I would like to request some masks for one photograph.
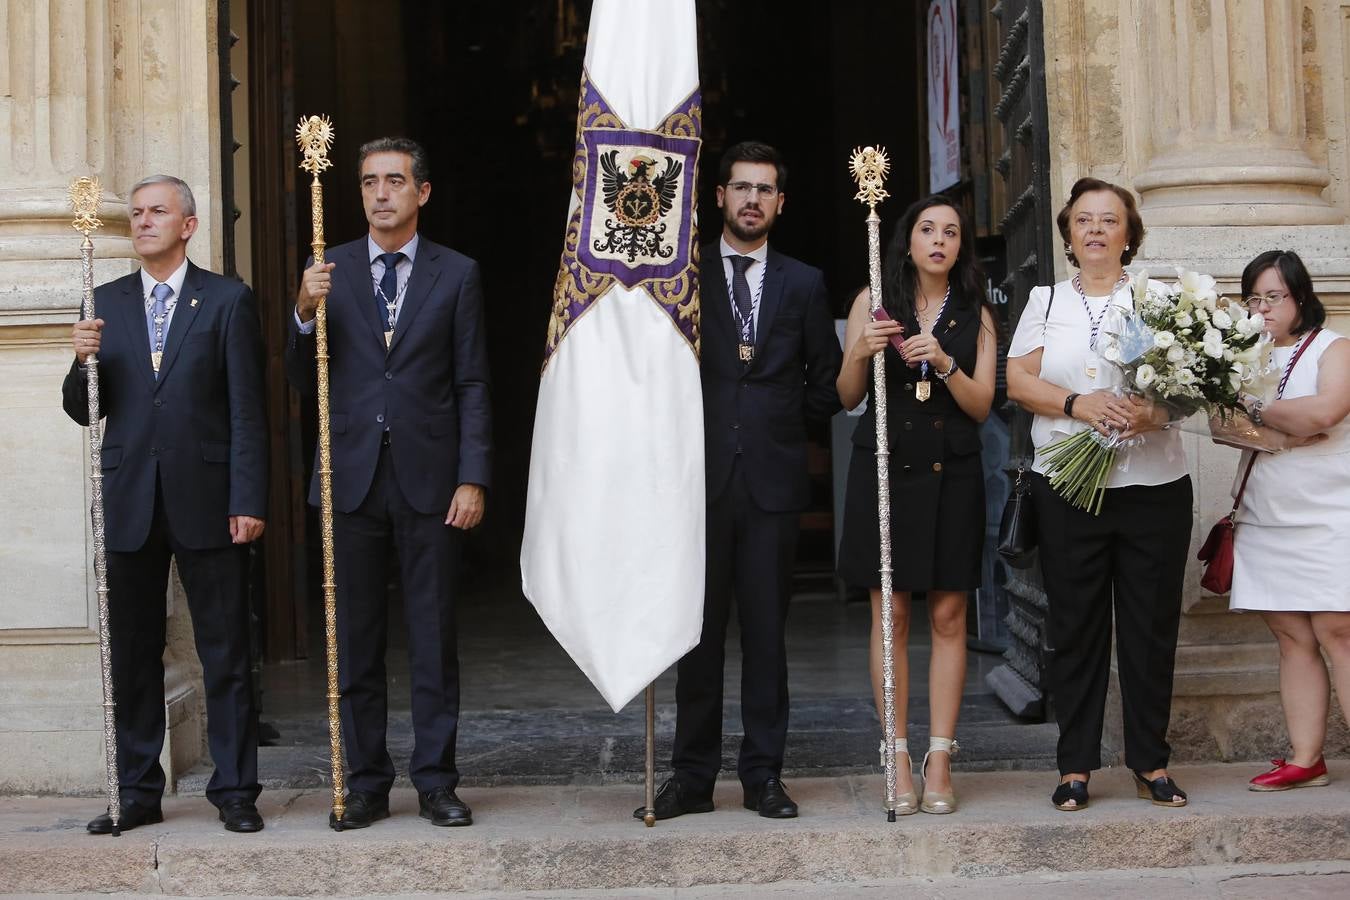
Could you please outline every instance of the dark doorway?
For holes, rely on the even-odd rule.
[[[422,232],[479,260],[485,277],[495,420],[495,477],[488,518],[472,539],[472,577],[504,587],[516,581],[538,373],[570,185],[577,93],[589,16],[590,0],[547,0],[506,5],[342,0],[250,0],[252,81],[254,220],[272,224],[254,258],[271,256],[275,264],[255,272],[272,343],[282,339],[298,273],[308,248],[309,216],[305,179],[295,177],[294,122],[302,115],[329,114],[335,125],[334,167],[325,177],[326,239],[330,246],[360,237],[366,229],[354,172],[360,143],[387,134],[406,134],[428,147],[434,193],[422,216]],[[921,15],[906,5],[860,1],[798,7],[763,0],[708,0],[698,3],[704,134],[700,189],[704,241],[721,230],[714,198],[716,161],[725,147],[747,137],[767,140],[783,150],[791,170],[786,211],[773,238],[778,249],[823,268],[841,316],[849,297],[866,279],[864,209],[855,202],[846,164],[850,149],[861,144],[885,144],[892,156],[890,219],[919,194],[923,177]],[[291,595],[270,597],[269,612],[296,621],[293,649],[269,640],[269,659],[310,655],[304,632],[319,621],[314,516],[297,509],[295,536],[268,549],[273,553],[308,545],[307,611]],[[803,565],[823,573],[833,567],[827,441],[821,434],[819,500],[804,522]],[[292,445],[277,457],[292,484],[278,497],[302,498],[312,456],[314,412],[291,400],[289,426],[276,435]]]

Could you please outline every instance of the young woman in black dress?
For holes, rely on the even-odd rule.
[[[887,248],[883,269],[883,306],[892,320],[872,320],[868,289],[854,299],[847,324],[844,361],[836,386],[845,409],[855,408],[872,390],[872,357],[885,351],[889,434],[897,741],[898,813],[955,811],[949,767],[966,668],[965,631],[967,592],[979,586],[984,535],[984,487],[978,427],[989,413],[994,393],[997,341],[995,320],[984,299],[983,279],[975,259],[974,236],[963,213],[946,196],[933,195],[909,207]],[[848,583],[871,588],[872,620],[870,664],[874,695],[881,716],[881,606],[874,414],[871,402],[855,429],[847,486],[838,572]],[[926,592],[932,637],[930,672],[930,744],[920,771],[925,779],[922,800],[915,796],[907,738],[909,599],[913,592]],[[897,333],[904,338],[899,351],[889,342]]]

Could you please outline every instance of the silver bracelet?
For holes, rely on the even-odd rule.
[[[946,372],[942,372],[936,373],[936,377],[945,383],[958,369],[957,362],[954,357],[951,357],[951,364],[949,368]]]
[[[1262,412],[1264,405],[1263,400],[1257,400],[1252,406],[1249,413],[1253,423],[1259,427],[1264,427]]]

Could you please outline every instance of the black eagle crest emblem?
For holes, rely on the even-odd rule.
[[[656,159],[641,153],[635,156],[622,168],[617,161],[619,150],[611,150],[599,156],[602,173],[603,201],[613,216],[605,219],[605,236],[594,241],[594,251],[625,255],[630,264],[640,257],[666,259],[674,254],[675,248],[665,241],[667,224],[663,219],[675,204],[683,162],[671,156],[664,156],[664,167],[659,174],[654,174],[658,163]]]

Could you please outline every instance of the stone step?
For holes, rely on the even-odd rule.
[[[642,794],[635,785],[467,787],[461,794],[475,807],[476,825],[466,829],[436,829],[417,817],[415,794],[399,789],[391,796],[394,817],[363,831],[335,833],[325,826],[329,796],[323,791],[267,791],[259,803],[268,827],[261,835],[227,835],[202,797],[179,797],[165,801],[166,822],[115,838],[84,835],[82,829],[97,803],[75,798],[0,798],[0,889],[17,893],[140,891],[178,895],[359,895],[462,891],[488,893],[795,883],[807,885],[863,884],[917,876],[987,878],[1026,874],[1278,863],[1350,859],[1350,762],[1332,762],[1332,786],[1273,794],[1249,793],[1245,781],[1260,768],[1248,764],[1178,767],[1174,774],[1194,799],[1185,809],[1162,809],[1136,799],[1128,771],[1104,770],[1093,779],[1093,805],[1073,815],[1054,811],[1047,799],[1056,778],[1047,772],[957,772],[955,782],[962,808],[950,817],[915,815],[889,825],[880,811],[881,778],[875,775],[797,779],[788,784],[804,811],[797,821],[764,820],[741,808],[738,785],[722,784],[716,794],[717,811],[659,823],[649,830],[630,817]]]

